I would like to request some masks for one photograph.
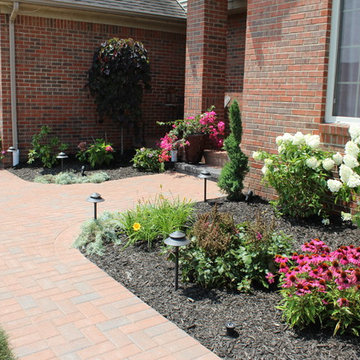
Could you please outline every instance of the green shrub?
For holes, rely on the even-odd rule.
[[[278,146],[278,154],[272,154],[262,151],[258,151],[253,154],[254,160],[262,160],[266,163],[262,169],[264,183],[273,187],[276,191],[279,199],[271,203],[281,214],[304,218],[315,215],[322,216],[326,216],[328,209],[327,204],[334,201],[327,187],[327,181],[332,175],[332,171],[336,163],[332,153],[319,149],[320,139],[318,135],[304,135],[299,132],[293,136],[287,133],[277,138],[276,142]]]
[[[58,153],[67,149],[68,145],[60,142],[58,137],[53,137],[49,138],[49,134],[51,133],[51,128],[47,126],[42,126],[39,133],[33,135],[31,143],[32,148],[28,153],[28,163],[31,164],[37,159],[41,161],[44,167],[52,168],[56,162]]]
[[[92,168],[103,165],[104,164],[109,165],[114,159],[114,149],[111,144],[103,139],[96,139],[93,144],[91,144],[88,146],[86,142],[81,142],[78,146],[79,150],[76,156],[80,161],[84,162],[88,162]]]
[[[3,360],[13,360],[17,359],[15,357],[10,349],[8,342],[8,338],[6,334],[3,329],[0,328],[0,359]]]
[[[240,225],[236,228],[230,214],[218,213],[216,206],[211,213],[202,214],[195,223],[190,233],[192,240],[188,247],[181,249],[180,261],[182,270],[183,282],[194,282],[206,288],[220,287],[235,288],[241,291],[249,291],[254,282],[259,283],[267,288],[268,284],[265,280],[267,273],[274,268],[272,259],[276,254],[290,251],[290,238],[281,233],[276,233],[273,228],[260,222],[260,217],[253,223],[247,223]]]
[[[128,236],[128,241],[126,247],[137,242],[147,242],[149,247],[151,246],[154,241],[160,238],[164,238],[176,230],[183,229],[186,223],[193,214],[193,203],[185,199],[181,200],[179,198],[170,200],[160,194],[153,200],[139,202],[135,209],[126,211],[122,215],[121,222],[126,235]]]
[[[56,175],[47,174],[42,176],[35,177],[34,182],[46,184],[59,184],[63,185],[70,184],[93,183],[101,183],[110,179],[109,175],[105,172],[99,172],[85,176],[78,175],[72,172],[62,172]]]
[[[333,335],[349,332],[359,337],[360,331],[360,269],[359,265],[360,247],[351,246],[343,246],[332,252],[320,239],[312,239],[309,243],[305,243],[302,247],[304,254],[294,254],[291,259],[277,256],[276,260],[279,264],[279,268],[282,302],[279,307],[283,312],[284,317],[291,327],[303,328],[316,326],[333,329]]]
[[[133,167],[139,170],[143,171],[158,172],[162,172],[165,170],[163,161],[160,161],[159,158],[162,152],[160,149],[143,148],[137,149],[135,154],[132,160],[133,164]]]
[[[241,116],[238,104],[235,99],[229,110],[230,128],[231,132],[224,142],[224,148],[227,152],[229,160],[222,169],[218,183],[219,188],[223,190],[227,194],[229,199],[236,201],[240,200],[242,196],[243,182],[245,175],[248,171],[248,158],[241,150],[240,146],[242,137],[242,127]]]
[[[85,222],[82,225],[80,234],[74,242],[73,246],[86,252],[87,255],[96,254],[102,256],[104,253],[104,245],[110,243],[121,244],[121,239],[122,227],[120,219],[120,213],[116,212],[105,212],[96,220],[91,219]]]

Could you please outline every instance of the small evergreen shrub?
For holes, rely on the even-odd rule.
[[[3,360],[14,360],[16,359],[11,350],[8,343],[8,338],[4,330],[0,328],[0,359]]]
[[[51,133],[51,128],[45,125],[41,127],[39,134],[34,134],[31,141],[32,149],[28,153],[28,162],[29,164],[33,163],[37,158],[42,162],[43,166],[49,168],[53,167],[57,160],[58,153],[67,149],[68,145],[60,142],[59,138],[55,136],[49,138],[49,134]]]
[[[239,106],[235,99],[229,110],[230,128],[231,132],[224,142],[224,148],[227,152],[229,160],[222,169],[218,183],[219,188],[223,190],[228,196],[229,200],[237,201],[241,199],[242,196],[243,182],[245,175],[248,171],[248,158],[241,150],[240,146],[242,137],[242,127],[241,116]]]
[[[158,172],[162,172],[165,170],[164,163],[161,157],[162,150],[158,149],[152,149],[142,147],[144,148],[137,149],[135,154],[132,160],[133,163],[133,167],[141,171]]]

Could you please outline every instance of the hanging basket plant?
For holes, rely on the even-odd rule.
[[[107,117],[122,123],[125,119],[128,121],[134,121],[141,116],[141,106],[144,88],[150,89],[150,66],[147,51],[141,42],[134,41],[133,39],[123,39],[113,38],[103,43],[94,53],[92,65],[88,72],[88,84],[91,94],[95,99],[100,119]]]

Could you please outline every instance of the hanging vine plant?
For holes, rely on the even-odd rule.
[[[141,42],[134,41],[133,39],[123,39],[113,38],[103,43],[94,53],[92,65],[88,72],[88,84],[91,94],[95,99],[97,110],[101,118],[108,117],[121,123],[125,120],[133,122],[141,116],[141,106],[143,95],[143,89],[150,89],[150,66],[147,51]]]

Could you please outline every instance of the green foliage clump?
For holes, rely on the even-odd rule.
[[[144,148],[137,149],[135,154],[132,160],[133,164],[133,167],[141,171],[159,172],[163,172],[165,169],[163,161],[160,161],[161,151],[160,149],[152,149],[142,147]]]
[[[28,162],[29,164],[33,163],[37,158],[42,162],[43,166],[49,168],[53,167],[57,160],[56,156],[57,156],[59,152],[67,150],[68,145],[60,142],[59,138],[55,136],[49,138],[49,134],[51,133],[51,128],[45,125],[41,127],[41,128],[39,133],[33,135],[31,143],[32,147],[28,153]]]
[[[320,139],[318,135],[303,134],[299,132],[294,135],[286,133],[282,136],[277,137],[276,142],[278,146],[278,154],[271,154],[264,151],[258,151],[253,154],[254,159],[264,161],[264,165],[262,169],[263,177],[262,181],[276,190],[278,197],[276,201],[270,202],[280,214],[303,218],[314,216],[327,216],[327,212],[330,210],[328,204],[334,201],[334,196],[329,191],[327,182],[332,176],[332,172],[336,164],[333,154],[319,148],[320,144]]]
[[[239,106],[235,99],[229,110],[230,128],[231,132],[224,142],[224,148],[227,152],[229,160],[222,169],[218,183],[219,188],[225,192],[230,200],[236,201],[240,200],[242,196],[243,182],[245,175],[248,171],[248,158],[241,150],[240,146],[242,137],[242,127],[241,116]]]
[[[74,247],[84,251],[89,255],[94,254],[101,256],[104,254],[104,245],[112,243],[119,245],[121,244],[121,238],[120,234],[122,233],[121,216],[119,212],[105,212],[96,220],[91,219],[85,222],[82,225],[80,234],[73,244]]]
[[[124,212],[121,220],[124,231],[128,238],[127,246],[131,245],[137,242],[147,242],[149,247],[158,239],[166,237],[173,232],[184,228],[185,224],[189,221],[193,213],[193,203],[185,199],[181,200],[179,198],[173,199],[167,199],[161,193],[152,200],[140,201],[135,208]]]
[[[72,172],[62,172],[56,175],[48,174],[36,177],[33,182],[36,182],[46,184],[56,184],[65,185],[70,184],[93,183],[101,183],[110,179],[109,175],[105,172],[99,172],[85,176],[81,176],[76,174]]]
[[[136,118],[140,116],[141,112],[140,107],[143,95],[143,88],[150,88],[150,66],[147,51],[141,42],[135,41],[131,38],[125,39],[112,38],[103,43],[94,53],[92,65],[88,72],[88,84],[91,94],[95,99],[98,113],[102,117],[107,116],[116,121],[122,121],[123,114],[130,118]]]
[[[290,238],[281,233],[275,232],[272,226],[260,223],[260,216],[254,223],[245,223],[235,227],[231,214],[219,213],[216,207],[211,212],[201,215],[195,223],[190,233],[192,240],[188,247],[181,249],[180,262],[182,266],[183,282],[194,282],[206,288],[235,288],[241,291],[250,291],[253,284],[257,283],[269,287],[264,277],[274,267],[272,259],[276,254],[290,251]]]
[[[0,328],[0,359],[3,360],[14,360],[16,359],[11,350],[8,343],[8,338],[4,330]]]
[[[85,142],[81,142],[78,146],[79,150],[75,156],[82,162],[88,162],[92,168],[103,165],[104,164],[109,165],[114,159],[114,149],[110,143],[103,139],[96,139],[93,143],[89,145]]]

